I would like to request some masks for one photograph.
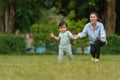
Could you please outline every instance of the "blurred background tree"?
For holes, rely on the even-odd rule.
[[[77,21],[83,18],[88,18],[90,12],[95,11],[99,13],[102,20],[105,25],[106,32],[109,34],[118,34],[120,33],[119,28],[119,21],[120,21],[118,17],[119,17],[119,12],[120,12],[119,8],[120,2],[119,0],[27,0],[23,1],[17,0],[0,0],[0,32],[3,33],[13,33],[15,30],[19,28],[22,32],[26,32],[30,31],[30,27],[35,23],[46,23],[49,17],[55,18],[55,16],[57,16],[61,15],[64,17],[66,17],[71,20]],[[51,10],[53,10],[53,12],[48,12]]]

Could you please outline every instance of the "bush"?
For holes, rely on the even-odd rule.
[[[53,47],[56,46],[57,46],[56,43],[57,41],[54,40],[50,38],[50,33],[52,32],[56,34],[54,35],[58,34],[58,30],[59,30],[57,26],[57,22],[53,20],[49,21],[48,23],[44,24],[39,24],[37,23],[32,25],[31,30],[32,35],[33,33],[34,42],[35,40],[34,44],[35,48],[40,47],[42,47],[46,48],[46,53],[53,54],[55,51],[55,54],[57,50],[54,49],[57,49]],[[42,44],[41,44],[40,42],[42,41],[42,43]],[[41,45],[44,44],[46,45],[43,45],[45,46]],[[53,45],[54,43],[54,46]]]
[[[15,35],[9,34],[4,34],[0,35],[0,54],[23,54],[21,53],[25,52],[25,42],[22,36]]]
[[[108,44],[105,46],[101,48],[101,53],[104,54],[120,54],[120,36],[116,35],[107,35],[107,40]]]

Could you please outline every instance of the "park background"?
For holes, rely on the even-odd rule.
[[[120,22],[120,1],[118,0],[69,0],[27,0],[23,1],[19,0],[0,0],[0,54],[24,54],[25,52],[25,45],[24,38],[23,36],[27,33],[31,33],[34,40],[34,43],[35,49],[33,53],[38,53],[53,54],[57,54],[58,47],[57,49],[57,47],[59,43],[56,41],[50,38],[49,35],[52,32],[56,34],[54,35],[58,35],[59,31],[57,26],[59,22],[63,20],[67,22],[69,27],[68,28],[73,34],[77,34],[82,31],[82,30],[84,26],[89,20],[89,15],[90,13],[95,11],[96,12],[100,15],[100,18],[104,24],[107,35],[108,45],[102,48],[102,54],[119,54],[120,52],[120,42],[119,44],[120,38],[119,39],[120,30],[120,26],[119,28]],[[89,39],[85,38],[77,40],[73,41],[72,40],[73,54],[80,53],[84,53],[87,46],[89,48],[88,40]],[[21,36],[15,35],[15,30],[19,30]]]
[[[120,80],[120,44],[120,9],[120,0],[0,0],[0,80]],[[107,38],[108,44],[101,48],[101,58],[99,62],[92,62],[90,61],[91,57],[92,56],[88,54],[84,54],[84,49],[89,45],[88,43],[88,39],[87,37],[73,41],[71,41],[73,51],[74,59],[71,63],[68,59],[65,55],[62,63],[58,63],[57,60],[58,42],[50,38],[49,35],[52,32],[58,35],[59,29],[58,31],[58,26],[57,26],[60,21],[65,20],[68,24],[68,28],[74,35],[83,30],[84,25],[88,22],[89,14],[94,11],[99,14],[102,21],[105,27],[105,30],[107,34]],[[27,33],[31,33],[33,38],[35,42],[34,44],[35,48],[35,52],[29,53],[26,54],[25,47],[25,42],[24,35]],[[16,30],[20,31],[19,35],[16,35]],[[36,52],[38,48],[42,52]]]

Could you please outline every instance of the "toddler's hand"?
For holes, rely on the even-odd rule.
[[[52,33],[51,32],[50,37],[54,38],[55,35]]]
[[[73,35],[73,39],[77,39],[78,37],[78,35]]]
[[[70,36],[71,39],[74,40],[74,36]]]

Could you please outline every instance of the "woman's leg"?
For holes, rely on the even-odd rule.
[[[93,58],[95,58],[95,45],[94,44],[90,44],[90,52]]]
[[[96,53],[95,57],[98,59],[100,59],[100,47],[101,47],[106,44],[104,43],[106,42],[99,41],[101,40],[96,40],[95,44],[96,52]]]

